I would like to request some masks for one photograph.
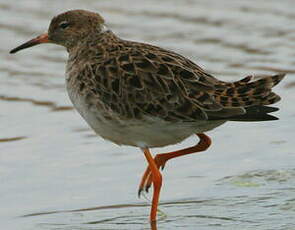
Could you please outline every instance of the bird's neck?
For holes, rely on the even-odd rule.
[[[110,47],[115,46],[121,41],[113,32],[109,30],[106,30],[100,33],[91,34],[88,36],[82,39],[74,46],[67,49],[69,53],[69,60],[73,61],[77,59],[82,60],[94,58],[106,58],[106,56]]]

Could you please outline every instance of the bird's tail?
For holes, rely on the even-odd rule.
[[[279,110],[279,109],[275,107],[265,106],[253,106],[245,108],[246,112],[245,114],[231,117],[231,118],[228,119],[231,121],[242,121],[246,122],[257,121],[263,121],[278,120],[278,118],[274,116],[269,114],[270,113],[274,112]]]
[[[280,96],[273,92],[272,93],[272,88],[280,82],[284,78],[285,74],[278,74],[270,76],[260,76],[260,80],[252,81],[253,77],[249,76],[241,80],[231,83],[221,82],[226,87],[223,89],[215,91],[215,97],[218,102],[225,108],[232,108],[241,107],[245,109],[245,113],[237,116],[228,117],[228,120],[237,121],[256,121],[277,120],[276,116],[269,115],[269,113],[274,112],[278,110],[278,108],[266,106],[275,103],[280,100]]]
[[[272,88],[280,82],[284,78],[285,74],[277,74],[270,76],[261,76],[260,75],[261,79],[254,81],[250,80],[254,77],[250,76],[238,81],[231,83],[224,83],[225,89],[215,91],[215,97],[218,102],[225,107],[247,107],[261,105],[268,105],[273,104],[279,101],[280,97],[272,91]]]

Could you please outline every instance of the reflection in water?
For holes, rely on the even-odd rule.
[[[154,221],[150,223],[151,227],[151,230],[157,230],[157,221]]]

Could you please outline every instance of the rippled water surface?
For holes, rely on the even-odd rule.
[[[276,115],[280,117],[280,121],[261,123],[228,123],[209,133],[213,140],[213,146],[205,153],[185,157],[168,163],[164,173],[164,185],[161,197],[161,213],[157,229],[241,229],[250,230],[295,229],[295,162],[294,158],[295,78],[295,21],[294,1],[259,0],[253,1],[215,0],[151,0],[143,1],[121,0],[64,0],[34,0],[14,1],[0,0],[0,118],[1,122],[0,145],[0,229],[17,230],[127,229],[150,229],[148,221],[149,200],[137,198],[137,186],[146,163],[139,150],[131,147],[118,147],[95,136],[93,132],[73,109],[64,89],[64,71],[67,54],[63,48],[50,45],[38,46],[15,55],[8,55],[9,50],[46,30],[51,18],[64,10],[82,8],[100,12],[106,19],[109,27],[123,38],[148,42],[168,48],[187,56],[212,73],[224,80],[234,80],[249,74],[268,74],[278,72],[287,72],[288,76],[275,90],[284,98],[278,105],[281,109]],[[197,140],[193,137],[176,146],[152,150],[156,152],[176,149],[194,144]]]

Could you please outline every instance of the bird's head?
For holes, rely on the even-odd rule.
[[[20,50],[44,43],[52,43],[63,46],[69,49],[73,47],[80,41],[81,41],[92,34],[96,34],[101,32],[101,31],[105,30],[104,25],[104,20],[99,14],[88,11],[82,10],[72,10],[63,13],[57,16],[52,19],[49,27],[48,32],[44,33],[29,41],[21,45],[10,51],[10,53],[15,53]]]

